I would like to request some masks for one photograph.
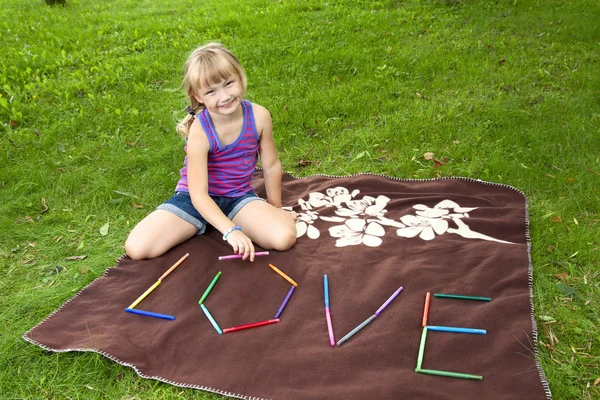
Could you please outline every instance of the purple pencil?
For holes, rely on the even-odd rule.
[[[292,285],[286,296],[278,310],[274,318],[274,319],[278,319],[283,311],[289,300],[294,291],[295,287],[295,286]]]
[[[376,316],[379,316],[380,313],[396,298],[403,289],[402,285],[401,287],[394,292],[386,301],[375,313]]]

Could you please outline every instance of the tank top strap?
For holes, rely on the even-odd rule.
[[[255,121],[252,104],[249,100],[242,100],[242,105],[244,109],[244,114],[245,118],[243,130],[245,134],[250,134],[258,139],[259,137]]]
[[[209,151],[211,151],[218,148],[218,140],[216,136],[216,132],[213,130],[212,125],[210,121],[210,117],[208,113],[208,109],[205,108],[203,111],[197,114],[198,121],[200,122],[203,129],[208,138],[210,149],[209,147]]]

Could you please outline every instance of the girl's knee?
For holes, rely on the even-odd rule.
[[[142,243],[136,241],[129,237],[125,243],[125,252],[131,259],[135,260],[139,260],[153,257],[150,253],[150,249]]]
[[[281,230],[273,237],[273,241],[272,246],[274,250],[280,251],[284,251],[288,250],[293,247],[296,242],[296,229],[294,224],[292,229]]]

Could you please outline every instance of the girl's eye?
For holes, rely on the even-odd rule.
[[[232,79],[230,82],[229,80],[226,84],[227,87],[231,86],[234,82]]]

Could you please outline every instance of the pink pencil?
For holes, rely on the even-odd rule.
[[[220,255],[218,259],[220,260],[224,260],[237,259],[243,258],[243,254],[235,254],[233,255],[221,256]],[[263,251],[265,252],[257,252],[256,251],[255,256],[264,256],[269,255],[269,252],[267,251]]]
[[[239,326],[237,326],[230,328],[223,329],[222,332],[223,334],[231,332],[234,332],[246,329],[258,327],[272,324],[280,322],[280,319],[270,319],[272,320],[268,320]]]

